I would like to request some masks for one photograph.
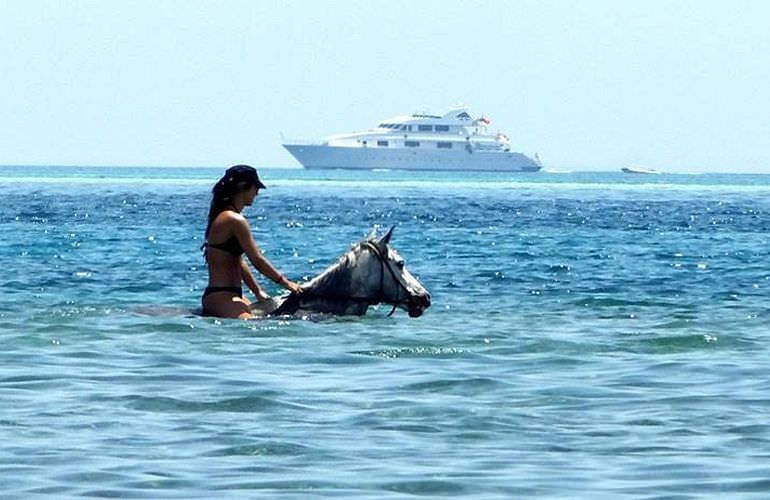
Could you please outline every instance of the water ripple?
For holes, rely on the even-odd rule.
[[[0,305],[0,470],[5,496],[180,498],[243,497],[323,497],[386,498],[464,496],[476,498],[763,498],[769,487],[766,449],[770,446],[767,321],[770,274],[768,176],[665,176],[648,182],[608,173],[509,175],[497,174],[377,173],[373,179],[349,172],[264,171],[271,189],[246,211],[260,246],[288,277],[311,276],[321,271],[375,224],[396,226],[393,243],[432,294],[433,306],[417,320],[383,307],[362,318],[272,319],[248,323],[192,316],[207,278],[200,250],[211,183],[220,169],[0,169],[0,253],[4,267]]]

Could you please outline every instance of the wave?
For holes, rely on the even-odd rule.
[[[0,186],[7,184],[11,185],[26,184],[53,184],[57,185],[68,184],[127,184],[150,185],[211,185],[215,182],[208,178],[204,179],[186,178],[179,177],[171,178],[155,178],[125,177],[61,176],[36,177],[22,176],[7,176],[5,177],[0,177]]]
[[[328,180],[285,179],[270,181],[271,186],[284,187],[316,187],[323,186],[339,188],[397,188],[435,190],[463,190],[467,189],[482,190],[519,190],[526,191],[549,190],[582,191],[646,192],[766,192],[770,191],[770,185],[743,184],[665,183],[618,183],[604,182],[600,183],[582,182],[544,182],[484,180],[480,181],[456,180],[439,181],[428,180]]]
[[[492,191],[511,190],[532,191],[545,190],[568,191],[643,192],[669,193],[676,192],[718,192],[763,193],[770,191],[770,184],[725,183],[723,179],[716,179],[712,182],[641,182],[637,183],[617,182],[563,181],[565,174],[559,174],[559,180],[544,179],[540,181],[487,179],[475,180],[458,178],[435,180],[401,178],[397,179],[325,179],[312,178],[292,179],[266,179],[270,187],[303,188],[313,188],[324,187],[346,189],[413,189],[433,191],[460,190],[487,190]],[[133,185],[154,186],[211,186],[215,180],[213,177],[164,177],[104,176],[0,176],[0,187],[26,185]]]

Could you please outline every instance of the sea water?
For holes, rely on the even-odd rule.
[[[363,318],[224,320],[194,316],[207,275],[200,250],[211,188],[224,168],[128,168],[0,167],[0,496],[171,498],[344,496],[360,498],[465,497],[480,498],[764,498],[770,491],[770,335],[770,175],[633,175],[610,173],[515,174],[315,171],[263,169],[266,188],[245,212],[260,247],[281,271],[295,280],[308,279],[324,269],[375,225],[395,228],[392,243],[432,294],[433,306],[418,320],[377,306]]]

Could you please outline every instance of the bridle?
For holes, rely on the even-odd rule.
[[[409,300],[411,300],[411,294],[407,287],[402,282],[393,270],[388,260],[382,253],[376,245],[369,241],[366,241],[360,245],[371,250],[378,259],[381,265],[380,282],[378,293],[378,298],[377,302],[381,302],[388,303],[387,298],[385,295],[384,285],[385,268],[389,272],[392,278],[405,293]],[[393,308],[387,316],[390,317],[395,311],[399,303],[393,302]]]

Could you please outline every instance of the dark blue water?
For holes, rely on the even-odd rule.
[[[374,307],[365,318],[243,321],[202,318],[186,312],[196,307],[207,277],[199,248],[211,189],[222,169],[173,169],[0,167],[0,440],[0,486],[3,496],[101,496],[163,498],[352,496],[370,498],[445,497],[763,498],[770,490],[770,394],[768,331],[770,315],[770,175],[630,175],[617,173],[531,174],[262,171],[268,188],[246,212],[259,244],[278,268],[294,279],[309,278],[324,269],[374,225],[397,227],[392,242],[433,295],[433,306],[419,320]]]

